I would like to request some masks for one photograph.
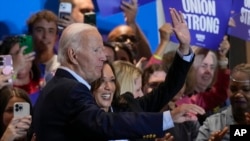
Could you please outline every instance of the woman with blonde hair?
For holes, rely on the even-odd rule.
[[[115,72],[117,76],[117,79],[121,87],[121,94],[123,94],[127,92],[131,92],[135,98],[143,96],[143,93],[141,87],[142,87],[141,83],[142,79],[141,77],[142,75],[142,71],[133,64],[129,63],[131,62],[124,61],[118,60],[120,61],[116,61],[113,63],[114,69],[115,67]],[[132,83],[133,82],[135,83]]]

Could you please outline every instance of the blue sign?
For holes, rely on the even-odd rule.
[[[230,15],[230,11],[232,6],[232,0],[162,0],[165,16],[166,22],[171,22],[170,12],[169,11],[169,7],[177,8],[176,9],[177,11],[181,11],[183,13],[184,17],[189,29],[190,29],[191,39],[191,45],[195,45],[201,47],[207,48],[213,50],[217,50],[219,46],[219,45],[223,39],[223,36],[227,33],[228,23]],[[173,36],[171,40],[175,42],[178,42],[175,36]]]
[[[104,16],[107,16],[122,12],[122,9],[120,8],[122,3],[122,1],[129,2],[127,3],[132,3],[132,0],[97,0],[97,4],[99,9],[100,14]],[[138,2],[137,2],[139,6],[153,1],[155,0],[138,0]]]
[[[231,17],[235,24],[235,26],[228,29],[228,34],[239,38],[245,40],[250,40],[250,1],[248,0],[234,0],[233,3],[232,12]]]

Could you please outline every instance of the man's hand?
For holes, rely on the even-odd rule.
[[[64,28],[65,28],[71,24],[76,22],[74,20],[71,16],[67,15],[66,15],[62,18],[64,19],[60,18],[58,18],[58,22],[57,20],[58,25],[63,27]]]
[[[221,141],[224,136],[229,130],[229,128],[228,127],[224,127],[223,130],[220,130],[212,133],[209,139],[209,141]]]
[[[170,39],[171,34],[173,33],[173,29],[171,24],[170,23],[166,23],[162,25],[159,30],[160,34],[160,37],[161,41],[169,41]]]
[[[130,3],[123,1],[122,2],[121,8],[124,12],[125,16],[125,20],[128,25],[132,25],[130,24],[134,25],[136,22],[135,18],[136,20],[136,18],[138,6],[137,3],[138,0],[131,0],[131,3]]]
[[[170,8],[170,13],[172,20],[173,29],[175,33],[178,40],[179,40],[180,44],[179,50],[185,55],[189,53],[191,38],[189,30],[185,20],[182,13],[181,12],[177,12],[175,8]]]
[[[199,114],[201,115],[205,114],[205,110],[201,107],[197,105],[193,104],[183,104],[179,106],[172,110],[171,113],[172,118],[175,123],[181,123],[187,121],[195,121],[197,120],[197,116],[195,115]]]

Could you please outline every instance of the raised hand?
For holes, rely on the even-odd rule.
[[[212,133],[209,139],[209,141],[221,141],[226,133],[230,130],[229,129],[228,127],[224,127],[223,130],[220,130]]]
[[[145,57],[141,57],[139,61],[138,62],[134,62],[136,63],[136,67],[140,69],[141,71],[143,68],[143,62],[144,64],[147,60],[147,58]]]
[[[225,58],[230,48],[230,44],[228,40],[228,38],[226,35],[223,37],[223,40],[220,44],[220,46],[218,52],[218,57],[221,58]]]
[[[179,106],[178,106],[171,111],[172,120],[176,123],[181,123],[187,121],[197,121],[197,116],[195,115],[199,114],[201,115],[205,114],[205,110],[201,107],[197,105],[193,104],[183,104]]]
[[[17,72],[23,68],[26,67],[26,62],[30,62],[34,60],[35,58],[35,52],[32,52],[27,54],[23,54],[24,50],[28,47],[21,47],[18,53],[17,54],[12,56],[13,58],[13,63],[14,71]]]
[[[224,36],[222,42],[220,43],[220,47],[218,49],[217,54],[219,67],[222,69],[226,69],[228,65],[228,60],[227,56],[226,56],[230,48],[230,44],[228,40],[228,37],[226,36]]]
[[[135,21],[137,13],[138,6],[137,4],[138,0],[131,0],[131,3],[130,3],[123,1],[122,2],[121,8],[124,12],[125,16],[125,20],[128,25],[133,24],[135,24]]]
[[[182,53],[184,54],[188,54],[189,52],[189,50],[191,39],[190,33],[186,22],[184,18],[182,13],[179,11],[178,13],[175,8],[170,8],[170,13],[172,20],[173,29],[176,35],[176,36],[180,43],[180,48],[179,48]]]
[[[165,41],[169,41],[170,39],[170,37],[173,32],[173,28],[171,24],[170,23],[166,23],[162,25],[159,30],[160,34],[160,39]]]

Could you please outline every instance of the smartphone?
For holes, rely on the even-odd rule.
[[[67,2],[61,2],[59,6],[58,18],[59,17],[61,19],[66,19],[64,18],[67,14],[67,16],[70,16],[72,11],[72,4]],[[58,26],[59,30],[61,30],[65,27],[60,26]]]
[[[94,12],[86,12],[88,13],[84,13],[84,23],[90,24],[96,26],[96,13]]]
[[[2,71],[1,73],[4,75],[10,75],[13,71],[13,63],[12,56],[10,55],[0,55],[0,68]],[[11,80],[8,80],[8,82],[11,82]]]
[[[32,36],[28,35],[20,35],[19,38],[20,42],[19,40],[20,47],[26,47],[24,46],[28,47],[24,50],[24,54],[27,54],[33,52],[33,45]]]
[[[14,105],[13,109],[14,117],[22,117],[30,115],[30,104],[26,102],[15,102]]]

